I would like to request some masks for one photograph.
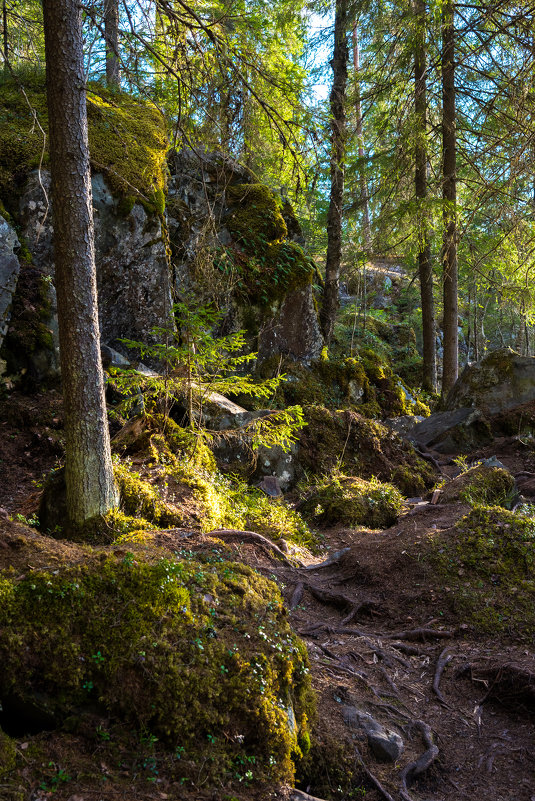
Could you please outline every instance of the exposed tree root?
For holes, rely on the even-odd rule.
[[[413,801],[408,791],[408,784],[415,778],[427,770],[438,756],[439,750],[437,746],[433,743],[431,729],[424,721],[416,721],[412,724],[412,728],[418,729],[422,735],[426,749],[423,754],[414,761],[408,764],[402,771],[401,778],[400,794],[404,801]]]
[[[290,801],[323,801],[316,797],[310,795],[302,791],[295,789],[293,789],[290,794]]]
[[[359,766],[368,779],[374,786],[379,792],[386,801],[394,801],[394,799],[382,785],[374,774],[369,770],[364,761],[359,751],[355,747],[355,753],[357,762]]]
[[[409,630],[386,635],[384,635],[386,639],[394,639],[425,642],[429,639],[438,638],[436,639],[447,638],[451,638],[454,636],[454,632],[450,631],[437,630],[429,628],[416,628],[418,629]]]
[[[278,546],[265,537],[257,533],[250,531],[227,529],[209,531],[206,535],[226,539],[237,539],[243,542],[251,542],[261,546],[271,552],[270,556],[274,554],[286,565],[293,568],[303,566],[296,560],[290,560]]]
[[[295,610],[301,601],[304,593],[304,588],[305,586],[303,582],[299,582],[295,587],[292,593],[289,605],[290,610]]]
[[[301,566],[301,569],[309,571],[314,571],[326,568],[339,563],[343,560],[344,556],[351,551],[351,547],[347,547],[333,553],[333,554],[324,561],[320,563],[305,566]]]
[[[440,681],[444,670],[446,666],[452,659],[452,655],[448,652],[448,648],[445,648],[441,653],[438,659],[432,686],[434,692],[441,704],[448,706],[440,690]]]

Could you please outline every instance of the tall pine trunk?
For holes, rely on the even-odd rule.
[[[444,229],[443,252],[443,333],[444,341],[442,391],[443,398],[454,385],[458,375],[458,286],[456,188],[456,123],[454,3],[448,0],[443,4],[442,17],[442,98],[443,103],[442,126],[443,148],[443,217]]]
[[[428,192],[427,181],[428,162],[427,141],[427,65],[426,42],[426,13],[425,0],[415,0],[414,5],[416,32],[415,40],[414,61],[416,134],[415,157],[415,193],[418,205],[417,220],[418,252],[418,263],[422,316],[423,359],[422,388],[433,393],[436,389],[437,376],[436,365],[436,329],[433,290],[433,273],[432,269],[428,214],[426,204]]]
[[[325,341],[329,344],[333,333],[336,315],[339,307],[339,285],[342,247],[342,212],[345,170],[346,120],[345,108],[348,71],[348,48],[347,39],[348,19],[347,0],[336,0],[334,39],[334,50],[331,65],[333,72],[333,82],[330,97],[331,131],[331,187],[327,223],[327,244],[325,285],[320,317],[320,321]]]
[[[57,296],[61,369],[65,414],[66,455],[65,466],[68,516],[71,524],[78,525],[111,509],[116,502],[100,353],[94,249],[94,239],[86,105],[83,64],[81,7],[78,0],[43,0],[49,130],[50,163],[52,183],[55,277]]]
[[[120,83],[119,50],[119,0],[104,0],[104,24],[105,38],[106,60],[106,79],[108,87],[118,87]]]
[[[360,85],[360,57],[357,24],[353,25],[353,56],[354,66],[355,100],[356,130],[357,143],[359,163],[359,180],[360,200],[363,217],[363,242],[367,258],[371,254],[372,248],[370,217],[368,191],[365,166],[364,161],[365,156],[364,147],[364,134]]]

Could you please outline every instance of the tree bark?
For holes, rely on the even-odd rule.
[[[342,242],[342,212],[345,170],[346,121],[345,107],[347,84],[348,45],[347,40],[348,16],[348,0],[336,0],[333,60],[331,62],[333,73],[333,83],[330,96],[331,132],[331,187],[327,223],[327,244],[325,286],[320,316],[320,321],[326,344],[330,343],[333,333],[336,315],[339,307],[339,288]]]
[[[418,209],[417,216],[418,262],[422,315],[423,358],[422,387],[429,392],[435,392],[437,379],[436,362],[436,331],[433,288],[433,276],[427,207],[428,188],[427,183],[428,161],[427,138],[427,65],[426,42],[426,11],[425,0],[415,0],[414,6],[416,30],[414,60],[416,135],[415,156],[415,192]]]
[[[2,38],[3,44],[3,48],[4,72],[7,74],[9,70],[10,63],[9,62],[9,46],[8,25],[7,4],[7,0],[3,0],[2,9],[2,16],[3,34]]]
[[[364,147],[364,136],[359,73],[360,73],[360,59],[357,24],[353,25],[353,53],[354,65],[355,99],[356,131],[359,165],[359,179],[360,197],[363,216],[363,240],[367,258],[371,254],[372,246],[368,191],[364,161],[365,156]]]
[[[442,117],[443,157],[443,215],[444,229],[443,252],[443,323],[444,345],[442,387],[442,393],[444,397],[454,385],[458,375],[458,287],[456,189],[456,107],[455,84],[455,48],[454,3],[450,0],[446,0],[442,13],[442,89],[443,111]]]
[[[104,0],[104,24],[106,55],[106,78],[108,87],[119,87],[120,83],[119,50],[119,4],[118,0]]]
[[[111,509],[116,502],[100,352],[94,248],[94,239],[86,105],[83,64],[81,7],[78,0],[43,0],[46,66],[54,236],[55,280],[57,295],[61,369],[65,414],[66,455],[65,464],[68,515],[70,524],[78,525]]]

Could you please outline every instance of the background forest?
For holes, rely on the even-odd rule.
[[[342,280],[362,311],[366,306],[366,264],[386,258],[405,272],[415,285],[423,279],[423,308],[432,329],[438,324],[438,350],[442,357],[442,330],[448,341],[456,337],[455,306],[457,263],[461,363],[479,358],[488,348],[509,345],[525,354],[531,353],[534,182],[532,173],[533,145],[532,9],[508,4],[341,3],[336,6],[290,2],[262,3],[134,3],[86,4],[84,25],[87,78],[146,97],[167,115],[173,146],[216,148],[238,159],[293,206],[305,234],[307,250],[322,267],[330,235],[341,229],[341,257],[335,244],[327,257],[336,277],[341,262]],[[3,2],[4,76],[45,68],[39,2]],[[425,384],[429,390],[434,382],[434,333],[428,346]],[[445,39],[451,26],[452,76],[445,67]],[[417,324],[422,301],[409,293],[408,308]],[[334,84],[330,67],[335,21],[337,26]],[[341,214],[327,225],[333,205]],[[446,246],[450,240],[458,250],[454,256]],[[445,276],[446,301],[441,288]]]
[[[187,801],[415,801],[473,799],[535,801],[535,653],[535,288],[535,5],[415,0],[0,0],[0,801],[174,800]]]

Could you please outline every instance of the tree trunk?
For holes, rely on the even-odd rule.
[[[426,13],[425,0],[415,0],[414,6],[416,30],[414,60],[416,136],[415,157],[415,192],[418,208],[417,216],[418,262],[422,315],[423,359],[422,387],[429,392],[435,392],[437,379],[436,364],[436,333],[433,288],[433,276],[427,207],[427,179],[428,163],[427,140],[427,69],[426,46]]]
[[[329,344],[333,333],[336,315],[339,305],[339,286],[342,244],[342,211],[344,187],[346,128],[345,99],[346,100],[348,54],[347,33],[347,0],[336,0],[334,43],[334,50],[331,65],[333,72],[333,82],[330,98],[331,128],[331,186],[329,207],[327,221],[327,246],[325,284],[320,320],[325,342]]]
[[[55,280],[57,295],[61,368],[65,415],[66,455],[65,466],[68,516],[71,524],[78,525],[111,509],[116,501],[100,354],[89,155],[86,104],[83,67],[81,6],[77,0],[43,0],[49,130],[54,236]]]
[[[357,26],[355,22],[353,29],[354,82],[355,80],[355,102],[356,130],[359,164],[359,179],[360,197],[363,216],[363,237],[364,247],[367,258],[371,254],[372,246],[368,191],[366,177],[366,173],[364,161],[365,156],[364,149],[364,137],[359,74],[360,70],[360,58]]]
[[[105,36],[106,58],[106,79],[108,87],[119,87],[120,81],[119,54],[119,4],[118,0],[104,0],[104,22]]]
[[[443,318],[444,348],[442,386],[442,393],[444,397],[454,385],[458,375],[458,292],[457,247],[456,184],[456,108],[455,85],[455,49],[454,4],[450,0],[446,0],[442,13],[442,88],[443,110],[442,126],[443,146],[443,212],[444,230],[443,253]]]
[[[9,48],[8,25],[7,4],[7,0],[3,0],[2,9],[3,40],[3,50],[4,72],[7,74],[9,70],[10,63],[9,62]]]

